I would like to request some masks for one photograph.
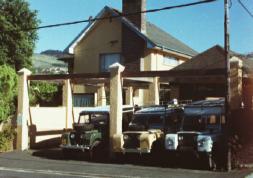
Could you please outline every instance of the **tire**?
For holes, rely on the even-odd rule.
[[[114,158],[117,163],[125,163],[125,155],[122,153],[114,153]]]
[[[203,168],[210,170],[216,170],[216,163],[213,155],[212,152],[210,153],[206,153],[201,156],[202,158],[202,162],[203,160],[205,167]]]
[[[91,148],[90,153],[90,160],[91,160],[96,162],[105,161],[108,155],[106,155],[106,151],[105,144],[102,143],[104,142],[99,141],[95,141]]]
[[[162,145],[160,141],[156,141],[152,144],[151,153],[151,161],[155,164],[161,163],[163,162],[162,160],[163,150]]]
[[[69,159],[73,157],[73,153],[72,150],[66,149],[62,149],[62,154],[64,159]]]

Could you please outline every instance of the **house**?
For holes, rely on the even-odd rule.
[[[89,23],[86,28],[82,30],[80,34],[73,40],[65,50],[65,52],[75,55],[72,59],[69,59],[69,64],[72,68],[72,73],[93,73],[106,72],[111,64],[118,62],[125,66],[125,71],[135,72],[138,71],[146,71],[169,70],[178,65],[190,59],[197,54],[197,52],[185,44],[164,31],[150,22],[146,21],[146,17],[144,13],[135,15],[125,16],[103,20],[96,20]],[[102,9],[96,17],[97,18],[116,16],[133,12],[142,11],[146,10],[146,0],[123,0],[122,4],[123,4],[122,12],[107,6]],[[74,86],[74,105],[78,105],[82,106],[87,100],[88,97],[91,100],[95,100],[95,105],[101,101],[101,95],[100,95],[97,87],[78,84]],[[155,104],[149,96],[149,92],[146,90],[135,89],[134,92],[135,104],[143,105],[144,104]],[[151,82],[151,79],[143,79]],[[106,93],[108,94],[105,86]]]

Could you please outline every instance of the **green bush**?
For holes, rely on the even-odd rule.
[[[31,82],[29,93],[30,105],[34,105],[39,104],[42,106],[46,106],[59,105],[61,104],[61,85],[54,83],[50,83],[42,81],[33,81],[35,82]]]
[[[6,127],[5,126],[2,132],[0,132],[0,152],[3,152],[8,151],[13,149],[13,145],[12,147],[13,143],[14,135],[15,134],[14,130],[9,123]]]
[[[13,114],[14,114],[16,110],[15,107],[15,101],[17,94],[17,75],[14,69],[6,65],[1,65],[0,68],[0,123],[7,121],[8,117]]]

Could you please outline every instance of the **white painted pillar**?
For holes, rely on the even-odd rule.
[[[104,85],[103,85],[99,87],[97,93],[97,105],[100,106],[106,106],[106,94]]]
[[[98,96],[97,92],[95,93],[94,94],[94,106],[98,106],[98,98],[97,100]]]
[[[159,105],[159,82],[158,77],[154,77],[153,80],[153,81],[149,86],[149,104],[154,105]]]
[[[66,112],[65,125],[66,130],[68,128],[72,128],[73,120],[72,108],[73,106],[72,101],[72,97],[71,84],[69,79],[68,79],[64,81],[63,92],[63,106],[67,107],[66,108]]]
[[[133,87],[128,87],[126,91],[126,99],[125,97],[126,101],[126,105],[133,105]]]
[[[123,72],[125,67],[119,64],[119,63],[115,63],[109,67],[110,71],[110,145],[111,147],[110,148],[112,149],[112,143],[113,135],[122,133],[122,89],[121,72]]]
[[[31,71],[25,68],[24,68],[19,71],[18,72],[19,77],[18,80],[18,100],[17,119],[17,150],[24,150],[28,149],[28,142],[29,138],[28,133],[28,121],[30,120],[29,107],[28,85],[27,78],[30,74],[31,76]]]

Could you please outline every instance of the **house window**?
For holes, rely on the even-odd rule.
[[[94,96],[93,92],[92,94],[86,93],[82,93],[84,94],[73,94],[73,106],[76,107],[90,107],[94,106]]]
[[[176,66],[180,63],[179,62],[176,58],[169,56],[164,56],[163,58],[163,62],[165,65]]]
[[[117,63],[121,63],[121,55],[118,53],[111,53],[109,54],[101,54],[100,57],[100,72],[108,72],[109,70],[109,66],[113,64],[119,62]]]

